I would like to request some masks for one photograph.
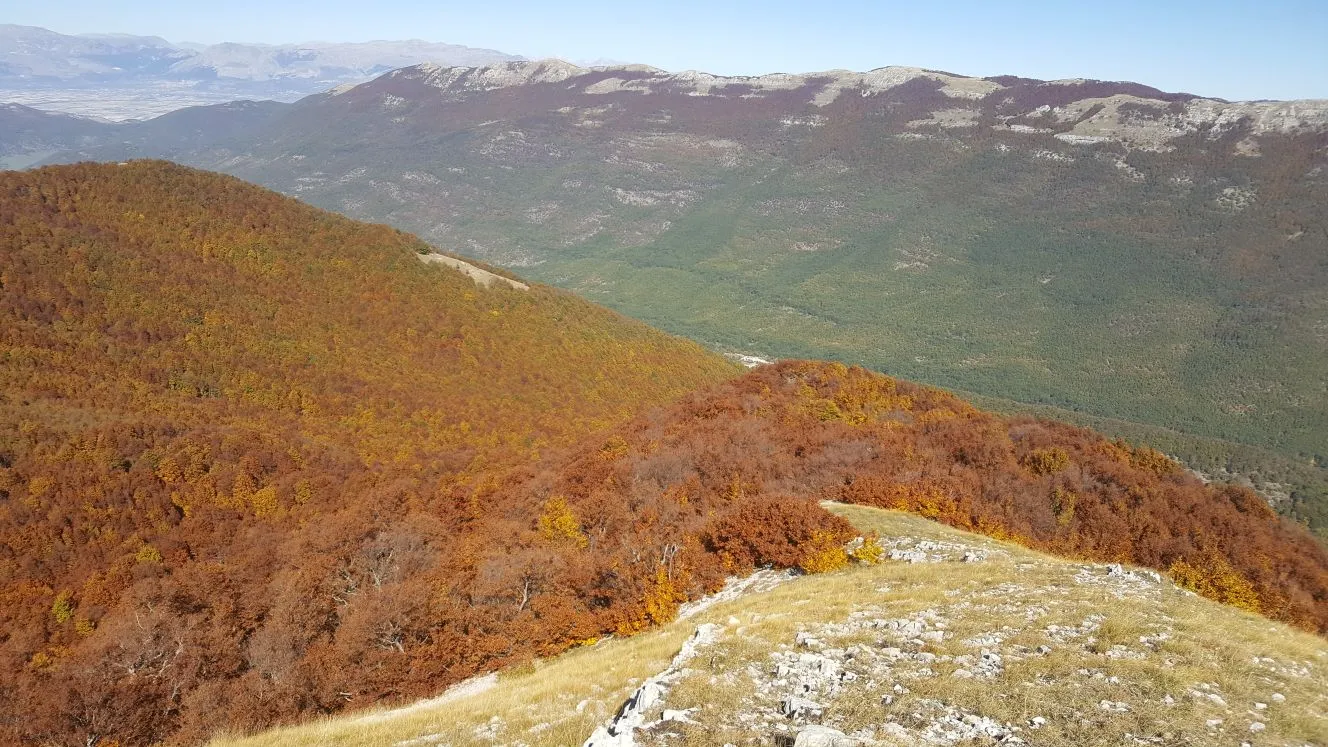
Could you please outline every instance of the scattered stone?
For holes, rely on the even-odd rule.
[[[790,718],[800,718],[814,720],[820,718],[824,710],[822,706],[812,701],[790,695],[781,702],[781,713]]]
[[[1285,696],[1281,693],[1272,693],[1271,700],[1275,703],[1282,703],[1286,700]]]
[[[613,719],[597,728],[587,740],[582,747],[635,747],[635,730],[646,725],[645,713],[661,700],[667,689],[684,672],[684,665],[698,653],[701,648],[710,646],[718,640],[721,627],[710,622],[699,626],[664,671],[646,680],[623,705]]]
[[[1044,717],[1036,716],[1029,720],[1029,724],[1031,728],[1036,729],[1040,728],[1045,725],[1047,721]]]
[[[678,710],[670,709],[664,709],[662,713],[661,721],[667,722],[670,721],[685,723],[697,723],[689,717],[696,710],[696,708]]]
[[[1249,731],[1257,733],[1266,730],[1266,725],[1261,722],[1252,722],[1249,727]]]
[[[842,732],[825,726],[817,725],[809,725],[799,730],[793,743],[793,747],[856,747],[862,743],[858,740],[848,736]]]
[[[904,550],[892,549],[889,554],[890,560],[901,561],[911,563],[921,563],[930,562],[926,553],[916,550]]]
[[[822,647],[822,642],[805,632],[799,632],[795,638],[795,643],[800,646],[811,648]]]

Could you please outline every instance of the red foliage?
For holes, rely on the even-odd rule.
[[[1252,588],[1262,613],[1323,632],[1328,626],[1328,557],[1303,531],[1280,522],[1248,490],[1204,486],[1158,455],[1061,424],[984,414],[945,393],[839,365],[792,362],[762,368],[596,435],[585,435],[729,371],[711,356],[560,294],[478,291],[467,279],[425,267],[409,256],[419,245],[392,230],[350,223],[230,180],[154,163],[0,175],[0,677],[0,743],[200,742],[219,729],[250,729],[383,700],[427,695],[470,675],[669,619],[681,601],[717,588],[727,576],[762,564],[795,565],[851,529],[815,504],[825,498],[900,508],[1060,553],[1184,570],[1198,587],[1235,599]]]

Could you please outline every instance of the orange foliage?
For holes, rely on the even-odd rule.
[[[219,729],[250,730],[306,715],[429,694],[473,674],[671,619],[682,601],[719,588],[727,576],[767,565],[825,570],[845,561],[843,545],[858,533],[816,503],[825,498],[899,508],[1043,549],[1168,569],[1198,590],[1321,631],[1328,629],[1328,557],[1303,531],[1278,521],[1255,495],[1238,488],[1204,486],[1164,458],[1066,425],[984,414],[948,394],[837,364],[782,362],[665,404],[734,370],[716,357],[554,290],[480,289],[464,276],[416,261],[423,244],[388,228],[353,223],[233,180],[157,163],[0,173],[0,677],[0,743],[200,742]]]
[[[480,288],[458,272],[418,262],[424,243],[390,228],[356,223],[232,179],[157,162],[124,166],[88,164],[0,175],[0,631],[0,743],[201,741],[217,728],[255,728],[297,716],[428,692],[487,667],[611,631],[612,610],[637,606],[645,596],[635,568],[593,576],[574,555],[591,542],[569,509],[550,518],[549,532],[566,540],[554,547],[530,526],[539,512],[500,487],[500,472],[734,372],[734,366],[698,347],[551,289]],[[597,559],[616,563],[620,551],[600,536]],[[575,595],[599,583],[593,605]],[[612,539],[618,525],[598,525]]]

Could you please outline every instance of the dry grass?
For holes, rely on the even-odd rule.
[[[785,691],[771,682],[772,652],[805,652],[794,643],[798,632],[812,632],[833,650],[862,646],[865,654],[897,646],[907,658],[873,670],[869,656],[848,659],[844,668],[860,676],[831,693],[813,694],[825,708],[824,722],[847,732],[872,733],[880,744],[910,744],[943,712],[980,716],[1014,727],[1025,740],[1047,747],[1093,744],[1328,744],[1328,645],[1320,638],[1196,597],[1169,584],[1107,578],[1104,568],[1067,561],[955,530],[909,515],[848,506],[833,507],[862,529],[938,542],[956,543],[991,552],[984,563],[888,563],[798,579],[775,589],[718,605],[693,618],[629,639],[609,641],[536,664],[532,670],[503,677],[486,692],[436,706],[373,718],[349,716],[242,738],[217,739],[215,747],[261,747],[287,745],[497,744],[578,745],[620,705],[642,679],[663,669],[698,624],[709,621],[725,626],[722,639],[696,659],[665,700],[669,709],[695,708],[696,725],[667,724],[641,736],[646,744],[769,744],[773,730],[793,723],[776,713]],[[910,644],[890,640],[890,632],[846,621],[928,619],[945,626],[940,637]],[[992,679],[954,677],[985,649],[1001,654],[1003,667]],[[1104,710],[1102,702],[1127,704],[1128,711]],[[889,721],[901,725],[904,735],[882,729]],[[1029,726],[1035,716],[1046,720],[1036,731]],[[1263,732],[1250,732],[1251,723],[1264,724]]]

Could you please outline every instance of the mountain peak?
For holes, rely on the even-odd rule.
[[[387,77],[419,80],[429,86],[441,89],[469,91],[486,91],[502,88],[558,82],[589,73],[591,69],[581,67],[560,59],[544,59],[534,61],[518,60],[480,66],[446,66],[434,63],[425,63],[395,71]]]

